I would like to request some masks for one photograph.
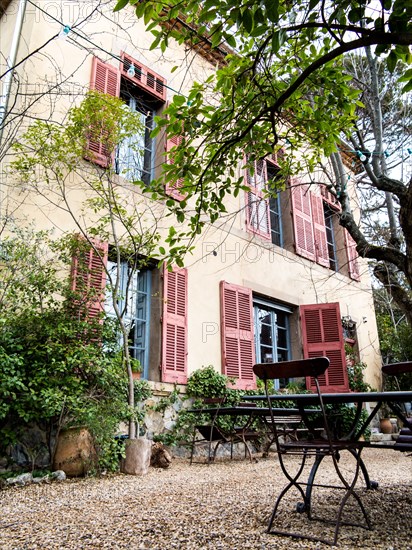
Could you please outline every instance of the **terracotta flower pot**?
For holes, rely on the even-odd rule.
[[[381,433],[386,434],[391,434],[393,430],[393,426],[389,418],[382,418],[380,421],[380,429]]]
[[[58,438],[53,465],[53,470],[63,470],[67,476],[74,477],[85,475],[96,462],[97,458],[92,438],[87,428],[81,427],[73,427],[61,431]]]

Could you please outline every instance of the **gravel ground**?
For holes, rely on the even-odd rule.
[[[261,549],[328,548],[323,544],[265,534],[265,529],[275,496],[283,485],[283,479],[275,454],[255,462],[225,460],[211,465],[195,464],[190,466],[187,460],[174,459],[168,470],[151,469],[147,476],[141,477],[118,475],[100,478],[79,479],[45,485],[33,485],[1,491],[0,549],[130,549]],[[360,490],[373,526],[373,531],[344,526],[339,537],[339,547],[345,549],[361,548],[365,549],[412,550],[412,457],[395,451],[366,449],[363,455],[372,479],[379,481],[379,489],[372,491]],[[307,527],[305,517],[294,512],[297,497],[291,496],[288,509],[279,518],[284,527],[296,517],[303,531],[330,533],[326,523],[311,522]],[[328,489],[320,502],[314,500],[314,506],[325,511],[333,508],[334,494]],[[320,478],[329,479],[332,469],[328,466]]]

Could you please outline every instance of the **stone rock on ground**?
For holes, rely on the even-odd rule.
[[[151,460],[150,464],[152,467],[165,469],[169,467],[172,461],[172,458],[170,454],[166,449],[162,443],[158,442],[153,444],[151,454]]]

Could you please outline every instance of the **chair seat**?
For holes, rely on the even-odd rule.
[[[210,441],[215,441],[222,440],[227,441],[228,439],[226,435],[216,426],[206,425],[196,425],[195,428],[205,440]]]
[[[242,428],[235,428],[234,432],[236,436],[238,436],[243,440],[255,440],[260,438],[261,437],[261,433],[256,430],[252,429],[249,429],[245,430]]]

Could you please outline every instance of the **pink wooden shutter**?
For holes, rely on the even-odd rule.
[[[302,185],[299,180],[295,178],[291,183],[291,188],[292,208],[295,237],[295,243],[296,253],[311,260],[316,261],[312,220],[311,195],[308,185]]]
[[[132,82],[137,86],[150,94],[154,97],[164,102],[166,101],[166,80],[151,69],[124,52],[121,52],[121,56],[122,60],[121,65],[121,71],[123,76]],[[133,63],[134,70],[134,76],[129,75],[128,71]]]
[[[266,239],[271,240],[271,235],[269,201],[265,194],[267,187],[267,166],[265,160],[254,161],[254,172],[253,176],[248,168],[246,171],[246,184],[250,189],[246,194],[247,229],[251,232],[257,234]]]
[[[164,271],[164,291],[163,312],[162,335],[162,381],[174,383],[186,383],[187,379],[187,278],[188,274],[186,269],[173,268],[170,272],[165,266]]]
[[[93,59],[91,81],[90,88],[119,98],[120,90],[120,71],[114,67],[105,63],[104,63],[95,57]],[[107,167],[110,162],[104,146],[102,142],[95,139],[88,140],[89,158],[95,163],[104,167]]]
[[[341,321],[339,303],[331,303],[300,306],[302,334],[304,357],[308,358],[320,356],[327,356],[330,360],[330,365],[325,374],[320,379],[320,383],[323,391],[330,392],[348,391],[349,387],[344,346],[343,332]],[[315,388],[310,378],[307,378],[307,388],[313,389]]]
[[[360,281],[360,273],[358,259],[358,254],[356,250],[356,243],[352,237],[346,229],[344,229],[344,234],[346,250],[347,254],[349,275],[353,280]]]
[[[223,371],[225,375],[236,378],[235,387],[239,389],[256,389],[256,382],[252,368],[255,361],[253,321],[253,314],[252,291],[247,288],[235,285],[222,281],[220,285],[221,295],[221,321],[222,355]]]
[[[106,274],[105,267],[107,263],[108,249],[108,243],[93,240],[94,247],[84,247],[85,243],[81,242],[79,249],[74,255],[72,259],[72,269],[71,273],[72,289],[77,294],[75,307],[80,317],[85,314],[86,318],[92,321],[98,319],[104,307],[104,301],[106,281]]]
[[[179,191],[182,187],[183,183],[183,177],[173,182],[166,182],[166,193],[170,196],[179,201],[184,199],[184,195]],[[169,139],[166,136],[166,153],[167,151],[166,162],[169,164],[174,164],[173,152],[170,152],[173,147],[177,147],[183,141],[183,136],[174,136]]]
[[[321,197],[311,193],[311,199],[312,215],[314,239],[315,244],[316,258],[317,263],[324,266],[329,267],[330,265],[329,255],[327,243],[326,231],[323,205],[323,201]]]
[[[324,201],[328,203],[333,209],[339,211],[341,210],[341,206],[338,200],[329,190],[326,185],[320,185],[320,191]]]

